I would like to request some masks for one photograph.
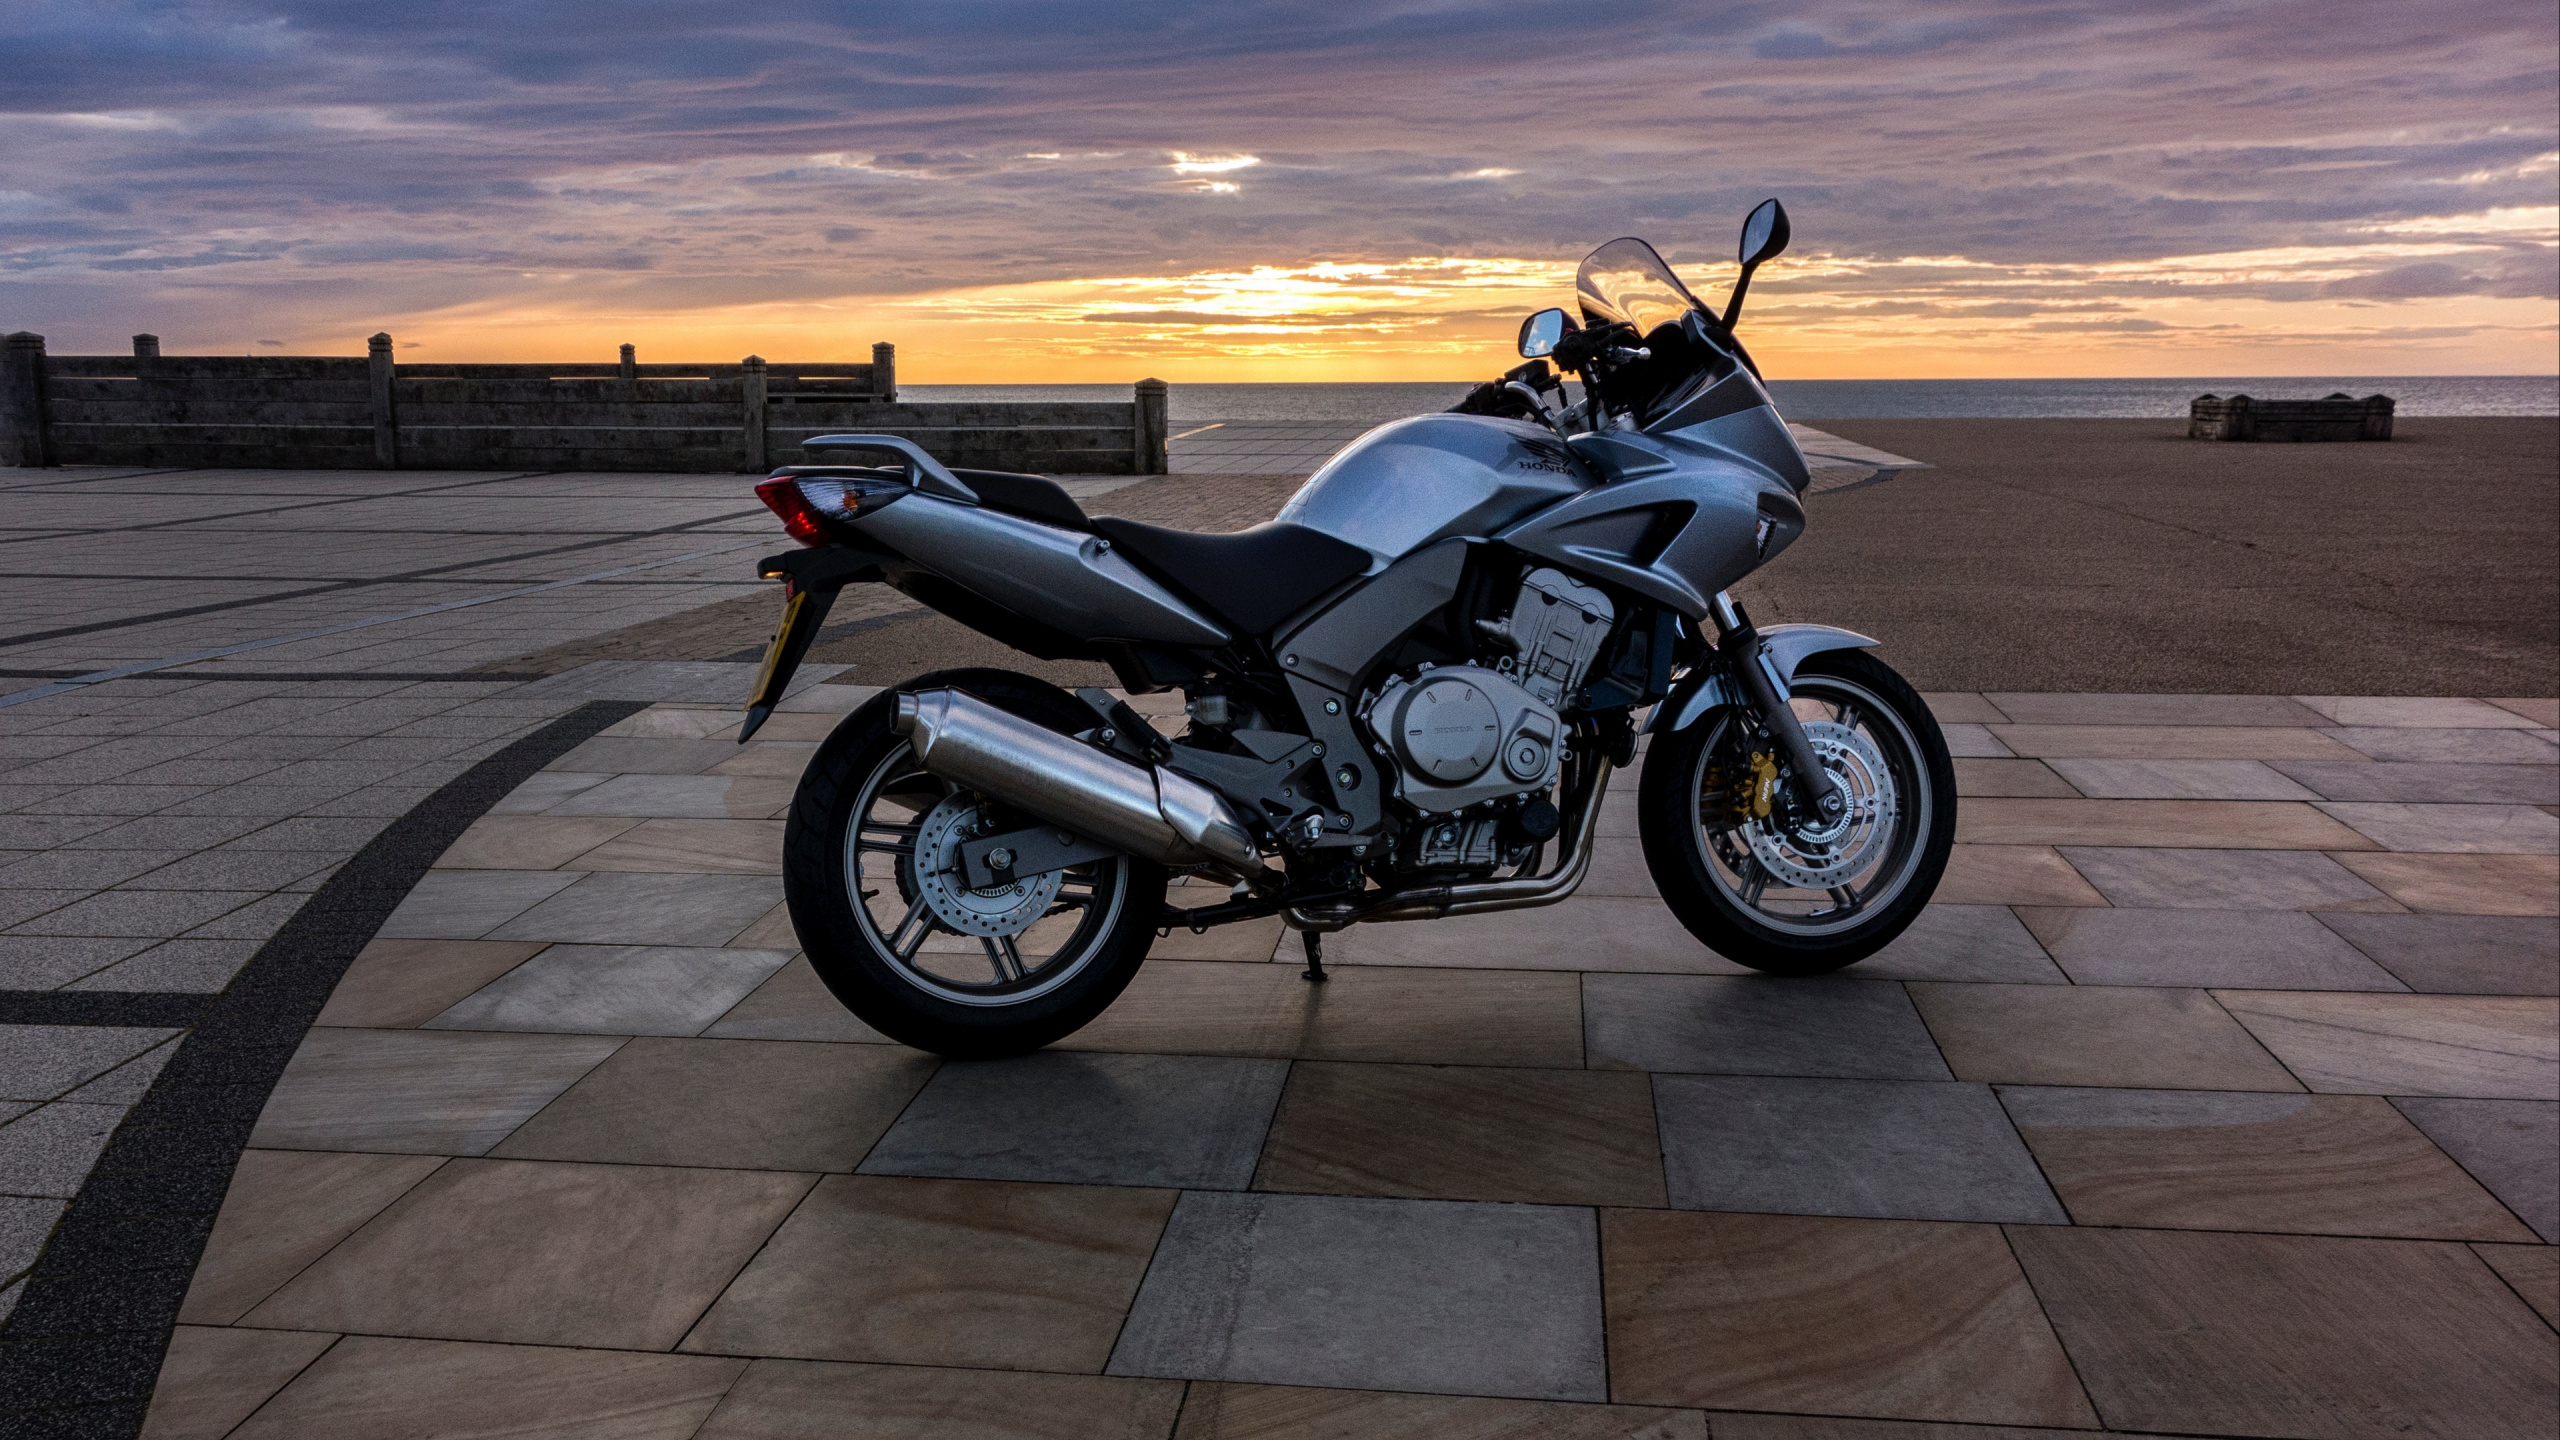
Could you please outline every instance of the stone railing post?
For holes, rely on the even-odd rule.
[[[160,358],[160,337],[153,334],[143,333],[132,336],[133,353],[136,358]]]
[[[1134,388],[1135,418],[1133,441],[1133,474],[1159,475],[1168,473],[1169,386],[1161,379],[1148,378],[1137,381]]]
[[[624,343],[619,347],[619,379],[627,385],[636,381],[636,350],[634,344]]]
[[[897,403],[894,344],[880,341],[872,346],[873,389],[876,396],[884,403]]]
[[[43,335],[16,331],[0,342],[0,464],[39,468],[52,464],[43,393],[45,342]]]
[[[762,473],[767,469],[766,418],[766,365],[760,356],[750,355],[743,359],[741,379],[746,469],[752,473]]]
[[[369,338],[368,348],[370,406],[373,429],[374,459],[377,468],[394,469],[399,465],[394,390],[393,338],[387,333],[377,333]]]

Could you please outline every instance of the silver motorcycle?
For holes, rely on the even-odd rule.
[[[825,436],[806,448],[892,461],[783,467],[757,489],[803,548],[762,562],[787,596],[740,738],[764,722],[843,585],[880,582],[1031,656],[1105,661],[1132,695],[1180,690],[1188,723],[1168,737],[1106,689],[1067,690],[1006,670],[954,670],[916,677],[852,712],[812,757],[787,818],[785,880],[790,913],[814,969],[851,1011],[890,1037],[953,1057],[1020,1054],[1074,1032],[1119,995],[1159,934],[1279,915],[1303,937],[1309,981],[1324,978],[1320,936],[1349,927],[1550,905],[1571,896],[1589,869],[1609,778],[1649,735],[1636,800],[1644,854],[1664,901],[1702,943],[1737,963],[1785,976],[1829,972],[1873,953],[1913,922],[1950,856],[1957,802],[1945,740],[1922,699],[1853,632],[1808,624],[1758,626],[1726,592],[1802,532],[1807,467],[1734,331],[1752,272],[1787,245],[1788,219],[1773,199],[1744,224],[1740,276],[1721,315],[1697,300],[1647,243],[1620,238],[1585,259],[1577,283],[1580,318],[1542,310],[1521,325],[1521,364],[1452,410],[1381,425],[1332,456],[1269,523],[1223,535],[1086,515],[1058,485],[1034,476],[949,468],[898,436]],[[1168,906],[1175,874],[1230,887],[1215,904]]]

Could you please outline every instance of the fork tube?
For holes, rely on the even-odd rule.
[[[1775,741],[1788,766],[1791,789],[1809,814],[1827,819],[1835,817],[1846,804],[1826,769],[1822,767],[1773,667],[1767,663],[1757,631],[1746,612],[1723,591],[1711,602],[1711,613],[1721,632],[1717,647],[1725,665]]]

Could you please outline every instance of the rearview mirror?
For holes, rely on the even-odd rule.
[[[1570,327],[1570,320],[1562,309],[1550,308],[1532,314],[1523,321],[1518,335],[1518,353],[1525,358],[1540,358],[1551,354]]]
[[[1739,262],[1746,266],[1755,266],[1782,253],[1790,241],[1790,227],[1785,211],[1779,201],[1773,198],[1762,203],[1751,212],[1743,227],[1739,249]]]

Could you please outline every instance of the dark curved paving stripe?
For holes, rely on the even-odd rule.
[[[478,763],[394,822],[318,890],[219,995],[18,993],[0,999],[0,1023],[190,1025],[193,1031],[125,1121],[69,1206],[26,1282],[25,1294],[0,1329],[0,1436],[128,1437],[138,1435],[180,1303],[248,1137],[283,1068],[349,964],[439,855],[475,820],[536,770],[644,705],[604,700],[589,703]]]

